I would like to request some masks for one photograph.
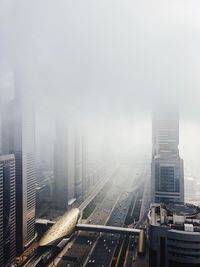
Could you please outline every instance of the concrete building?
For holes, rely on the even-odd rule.
[[[152,152],[153,156],[161,154],[167,154],[172,155],[170,154],[178,155],[179,153],[179,147],[178,149],[179,143],[179,113],[177,109],[173,107],[174,108],[168,107],[161,107],[163,108],[158,108],[154,110],[153,115],[152,127],[153,147]]]
[[[20,89],[16,83],[16,95],[13,101],[8,104],[3,114],[2,127],[2,150],[3,154],[15,154],[16,172],[16,229],[17,251],[19,253],[32,242],[35,236],[35,197],[36,191],[35,187],[36,181],[35,142],[35,127],[34,114],[30,105],[24,101],[23,97],[20,93]]]
[[[200,208],[196,206],[187,204],[177,204],[171,203],[166,205],[162,204],[152,204],[148,217],[149,217],[149,267],[195,267],[200,266]]]
[[[44,132],[46,133],[43,133],[38,136],[36,141],[37,145],[36,150],[37,148],[37,169],[42,169],[42,171],[46,171],[48,172],[53,171],[53,164],[54,152],[54,137],[52,133]]]
[[[15,159],[14,155],[0,155],[0,266],[10,266],[10,264],[14,259],[16,255],[16,220],[15,216],[16,212],[16,202],[15,185],[16,181],[15,172]]]
[[[0,155],[2,152],[2,120],[1,122],[2,119],[0,115]]]
[[[173,109],[158,109],[154,112],[152,129],[153,133],[152,160],[151,188],[151,198],[152,202],[160,203],[161,202],[184,202],[184,180],[183,161],[179,155],[179,115],[177,110]]]
[[[87,138],[85,133],[83,133],[81,137],[82,146],[81,144],[82,150],[82,193],[84,197],[88,192],[89,190],[88,173],[88,143]]]
[[[78,130],[76,131],[75,142],[75,196],[77,200],[81,198],[83,195],[83,154],[82,139],[82,135],[80,131]]]
[[[67,126],[66,127],[65,122],[58,122],[56,129],[56,139],[54,149],[54,177],[55,181],[54,186],[54,201],[55,209],[62,210],[68,210],[68,201],[71,205],[72,201],[74,201],[75,191],[75,133],[73,127]]]
[[[37,174],[36,194],[36,218],[42,218],[45,216],[49,215],[49,211],[53,206],[53,195],[54,179],[53,172],[49,171],[39,171],[38,169]]]

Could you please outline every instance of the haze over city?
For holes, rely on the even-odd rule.
[[[69,183],[67,204],[77,202],[73,208],[80,208],[94,190],[105,175],[104,171],[112,171],[122,162],[131,165],[118,173],[134,173],[143,177],[142,194],[150,189],[147,184],[152,178],[152,164],[158,164],[155,157],[162,157],[163,150],[159,148],[157,154],[151,153],[155,146],[154,139],[166,137],[166,133],[160,133],[163,126],[160,121],[169,120],[164,126],[169,131],[175,132],[173,138],[169,135],[166,143],[172,139],[176,146],[174,150],[170,146],[166,149],[172,152],[171,158],[164,153],[164,158],[169,160],[176,158],[175,169],[179,169],[176,179],[180,180],[180,195],[186,193],[186,200],[196,204],[200,200],[191,201],[192,189],[197,195],[200,191],[200,169],[198,153],[200,149],[200,80],[199,76],[200,62],[200,1],[174,0],[165,1],[151,0],[123,0],[79,0],[75,1],[65,0],[0,0],[0,111],[2,115],[0,121],[0,154],[15,154],[10,139],[18,137],[19,133],[12,133],[11,129],[20,128],[18,111],[22,112],[21,117],[30,108],[32,116],[31,122],[34,151],[36,155],[37,184],[38,193],[43,185],[44,170],[48,172],[48,181],[55,182],[62,167],[55,165],[68,159],[71,178],[74,174],[74,181]],[[47,216],[36,210],[38,218],[53,220],[57,214],[55,209]],[[175,106],[179,112],[179,117],[168,115],[161,113],[164,109],[172,110]],[[84,184],[84,163],[91,172],[88,176],[92,185]],[[83,187],[82,199],[77,197],[76,186]],[[10,118],[9,103],[13,103],[13,108],[16,118]],[[156,117],[154,110],[160,106],[161,118]],[[160,196],[153,199],[157,203],[167,200]],[[184,190],[181,191],[181,180],[186,180]],[[152,122],[154,115],[157,122],[155,127]],[[188,186],[195,179],[193,189]],[[17,105],[23,103],[22,111]],[[184,162],[184,170],[181,166],[182,158]],[[83,177],[76,181],[76,175]],[[54,189],[59,196],[59,188]],[[19,98],[19,102],[10,101]],[[158,132],[154,136],[154,127]],[[55,204],[51,201],[50,208]],[[82,185],[78,184],[82,178]],[[5,147],[10,141],[11,145]],[[179,202],[183,202],[180,196]]]
[[[181,115],[181,138],[180,147],[185,159],[186,168],[190,172],[190,166],[198,168],[196,161],[196,152],[200,146],[199,137],[199,100],[200,95],[199,86],[200,82],[198,73],[199,65],[199,13],[200,5],[198,1],[124,1],[122,5],[121,1],[80,1],[76,2],[66,1],[18,1],[2,0],[0,4],[0,34],[1,40],[0,49],[1,61],[0,65],[1,103],[5,100],[13,85],[12,73],[16,72],[22,88],[33,101],[40,118],[50,118],[59,109],[89,118],[95,121],[112,124],[115,130],[123,127],[130,142],[134,142],[131,136],[130,125],[139,123],[143,120],[144,129],[151,117],[152,102],[162,100],[166,97],[166,102],[177,101],[180,107]],[[145,130],[140,130],[140,136],[147,135]],[[145,138],[140,138],[142,143]],[[149,133],[147,139],[151,138]]]

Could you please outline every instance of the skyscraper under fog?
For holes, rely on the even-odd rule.
[[[81,135],[82,137],[80,130],[76,130],[75,139],[75,196],[77,200],[82,197],[83,194],[82,189],[82,168],[83,164],[82,157],[82,140]]]
[[[78,200],[80,197],[84,197],[87,192],[89,185],[87,174],[87,148],[86,133],[81,129],[76,129],[75,151],[75,196]]]
[[[15,173],[15,160],[14,155],[0,155],[0,266],[8,266],[14,260],[16,253],[16,220],[15,216],[16,212],[16,207],[15,184],[16,180]]]
[[[184,182],[183,161],[179,155],[179,114],[176,108],[166,108],[166,109],[162,107],[161,109],[155,109],[153,116],[153,123],[152,127],[153,133],[152,161],[152,175],[151,180],[152,202],[184,202]]]
[[[35,162],[35,135],[34,114],[30,106],[24,101],[20,91],[19,84],[15,84],[16,88],[14,100],[9,103],[3,115],[2,126],[2,150],[4,154],[15,154],[16,170],[16,226],[17,253],[19,253],[35,238],[35,192],[36,175]]]
[[[55,208],[59,210],[68,210],[68,203],[74,200],[75,186],[75,133],[73,128],[70,124],[66,125],[64,121],[58,121],[56,128],[56,139],[54,149],[54,177],[55,181],[54,190],[54,200]]]

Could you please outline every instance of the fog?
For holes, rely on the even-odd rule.
[[[118,152],[151,156],[151,111],[153,106],[158,103],[175,103],[179,105],[181,119],[180,134],[180,147],[181,155],[185,162],[185,169],[188,174],[198,175],[200,169],[198,159],[200,148],[200,107],[199,103],[200,95],[200,80],[199,76],[200,62],[200,1],[172,0],[167,1],[127,0],[122,1],[116,0],[79,0],[75,1],[65,0],[0,0],[0,103],[2,107],[11,97],[16,84],[20,87],[26,100],[32,102],[36,113],[37,135],[50,135],[54,138],[54,124],[57,116],[67,117],[82,125],[89,133],[90,139],[97,143],[107,139]]]

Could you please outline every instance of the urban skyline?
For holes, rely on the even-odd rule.
[[[183,267],[200,267],[200,169],[198,153],[200,149],[200,89],[199,69],[200,55],[199,51],[200,37],[200,5],[199,1],[175,0],[164,1],[132,0],[117,1],[87,0],[68,1],[34,0],[0,0],[0,188],[0,267]]]
[[[154,217],[155,211],[152,203],[158,202],[157,206],[182,203],[184,210],[184,178],[183,161],[179,155],[179,113],[177,107],[155,108],[152,119],[152,148],[151,179],[143,180],[143,194],[138,216],[140,226],[128,233],[123,227],[114,228],[117,221],[111,223],[111,229],[106,225],[101,225],[102,218],[96,221],[99,227],[90,225],[92,219],[87,219],[85,226],[80,220],[87,210],[93,209],[95,214],[96,201],[103,191],[109,189],[108,184],[116,183],[112,180],[114,168],[119,168],[119,159],[113,156],[113,150],[108,151],[109,143],[104,146],[97,146],[99,151],[93,148],[94,140],[90,149],[83,129],[75,127],[70,120],[59,120],[56,124],[56,138],[52,145],[53,149],[48,149],[53,153],[45,162],[42,158],[43,152],[36,154],[35,131],[35,122],[30,107],[23,105],[19,96],[5,107],[6,112],[2,112],[2,161],[4,165],[8,158],[16,167],[13,178],[16,184],[14,201],[11,205],[10,214],[16,213],[15,221],[13,219],[12,237],[3,235],[2,247],[3,251],[10,246],[10,255],[2,259],[3,264],[16,264],[16,258],[23,266],[26,262],[23,255],[29,251],[32,247],[38,244],[33,255],[39,255],[40,247],[45,247],[46,256],[38,257],[39,263],[32,258],[31,254],[27,256],[33,266],[47,266],[51,261],[43,259],[57,259],[56,247],[61,245],[63,238],[71,233],[75,227],[80,230],[93,231],[111,231],[112,235],[118,231],[127,235],[139,235],[134,248],[138,247],[136,261],[141,267],[143,257],[148,264],[148,258],[144,253],[144,232],[149,223],[146,219],[149,206],[152,214],[150,221],[150,251],[155,249],[154,238],[159,234],[160,228],[153,228],[154,223],[157,227]],[[173,266],[168,263],[160,260],[159,255],[155,256],[151,252],[149,258],[149,266],[154,266],[156,261],[159,266]],[[3,172],[2,181],[2,193],[9,184],[9,172]],[[28,220],[27,214],[34,214],[29,212],[29,206],[39,217],[30,218],[31,226]],[[120,204],[119,209],[124,210],[127,221],[128,209]],[[132,200],[130,193],[134,198],[133,189],[126,196],[128,201]],[[127,165],[130,159],[130,155],[122,160]],[[9,193],[3,193],[4,199],[8,199]],[[46,235],[44,231],[44,223],[48,225]],[[21,228],[18,226],[21,221],[26,225]],[[97,260],[88,260],[88,267],[92,261],[102,262]],[[2,213],[5,221],[9,215]],[[70,257],[63,266],[70,264]],[[28,201],[27,196],[31,198],[30,206]],[[20,214],[20,202],[23,208]],[[94,251],[98,253],[98,245]],[[58,267],[62,265],[58,259]],[[27,116],[21,116],[25,111]],[[148,173],[148,163],[146,163],[147,173]],[[180,221],[173,221],[180,225]],[[17,234],[13,240],[13,233]],[[190,231],[186,226],[185,231]],[[54,224],[51,230],[50,224]],[[108,256],[103,260],[109,260]],[[82,266],[81,262],[76,266]],[[125,167],[120,167],[121,171]],[[147,197],[151,192],[151,197]],[[50,245],[51,249],[46,248]],[[89,156],[92,151],[92,157]],[[19,240],[22,240],[21,246]]]

